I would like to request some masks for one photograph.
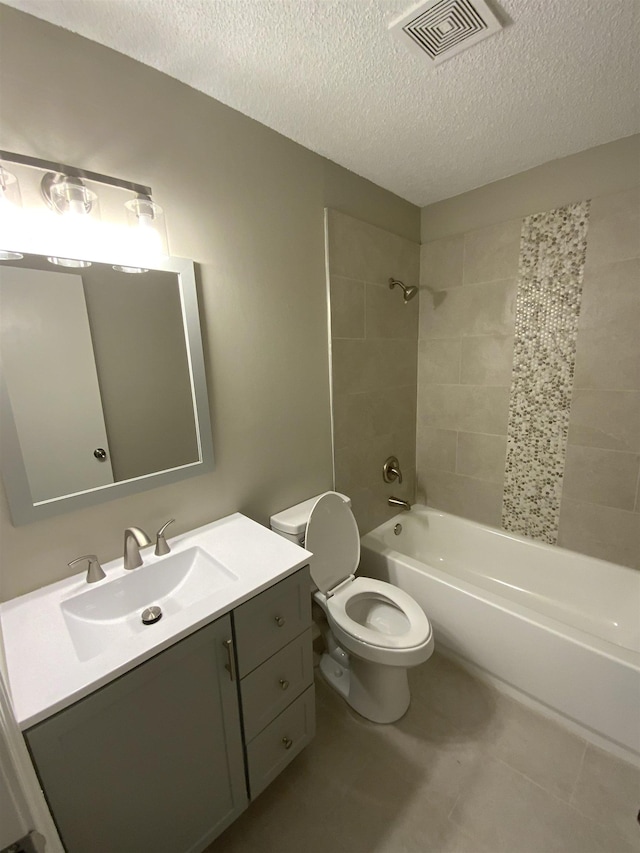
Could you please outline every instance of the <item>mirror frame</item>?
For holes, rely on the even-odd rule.
[[[196,287],[194,264],[190,259],[170,257],[159,260],[149,268],[176,273],[178,281],[187,354],[192,386],[192,395],[199,453],[199,459],[193,463],[76,493],[33,503],[7,386],[2,371],[0,377],[0,464],[13,524],[17,526],[135,494],[209,472],[214,468],[213,444]]]

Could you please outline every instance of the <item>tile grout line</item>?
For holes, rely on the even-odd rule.
[[[569,803],[578,809],[574,802],[575,798],[575,794],[578,782],[581,776],[584,765],[585,760],[588,747],[588,744],[585,740],[584,747],[579,765],[571,790],[569,797]]]

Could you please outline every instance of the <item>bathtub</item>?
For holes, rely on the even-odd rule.
[[[393,583],[409,593],[421,605],[433,625],[437,646],[462,658],[505,689],[551,716],[559,717],[585,737],[639,764],[640,758],[640,572],[494,529],[427,507],[415,505],[410,513],[402,513],[362,537],[361,574]],[[395,524],[403,526],[398,536],[394,533]]]

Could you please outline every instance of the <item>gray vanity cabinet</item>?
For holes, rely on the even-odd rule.
[[[311,603],[309,570],[306,566],[234,610],[234,622],[250,796],[254,800],[311,740],[315,732],[315,711],[311,627]]]
[[[25,736],[67,853],[194,853],[201,850],[240,814],[248,804],[236,682],[231,679],[225,642],[231,638],[231,618],[224,616],[51,718],[28,730]]]

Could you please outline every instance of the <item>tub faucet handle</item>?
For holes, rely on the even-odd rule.
[[[170,553],[170,548],[166,540],[164,533],[169,524],[173,523],[176,519],[170,519],[165,523],[157,533],[156,539],[155,554],[157,556],[161,556]]]
[[[387,484],[397,480],[400,485],[403,479],[398,459],[394,456],[390,456],[385,462],[383,466],[383,479]]]

